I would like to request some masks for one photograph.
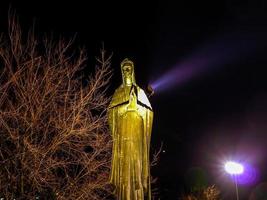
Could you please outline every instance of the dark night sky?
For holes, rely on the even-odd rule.
[[[171,84],[171,80],[165,84],[171,85],[166,89],[155,93],[151,100],[155,115],[152,145],[152,152],[159,147],[162,141],[164,152],[161,153],[159,165],[152,169],[153,175],[159,178],[158,185],[160,192],[161,199],[177,199],[180,193],[184,190],[187,176],[194,167],[198,167],[207,174],[208,183],[216,183],[224,193],[224,197],[229,200],[233,190],[233,185],[221,170],[223,159],[232,157],[246,161],[258,169],[260,175],[257,184],[250,186],[240,186],[242,199],[247,199],[258,183],[267,182],[266,168],[267,164],[267,90],[266,68],[267,64],[267,3],[262,0],[256,0],[194,1],[190,0],[170,1],[121,1],[83,1],[79,0],[59,2],[53,1],[25,1],[18,1],[0,2],[0,31],[6,31],[8,10],[10,6],[17,12],[24,30],[31,26],[34,20],[37,34],[52,33],[69,38],[76,34],[77,44],[85,47],[88,51],[88,62],[92,65],[102,43],[104,41],[106,50],[113,53],[112,66],[114,70],[114,76],[112,80],[111,93],[120,83],[120,71],[119,64],[122,59],[126,57],[132,58],[136,67],[136,79],[140,86],[144,87],[153,80],[157,79],[174,68],[179,68],[179,62],[195,60],[194,54],[201,54],[210,66],[202,66],[203,70],[195,76],[187,79],[181,84]]]

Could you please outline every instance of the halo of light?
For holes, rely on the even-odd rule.
[[[244,166],[244,172],[242,174],[238,175],[237,180],[238,184],[245,185],[253,185],[257,183],[259,179],[259,171],[254,167],[246,163],[242,165]]]

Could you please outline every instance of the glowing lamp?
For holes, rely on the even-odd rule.
[[[230,161],[229,161],[225,163],[225,168],[226,172],[232,175],[239,175],[243,173],[244,172],[244,168],[242,164],[236,162]]]

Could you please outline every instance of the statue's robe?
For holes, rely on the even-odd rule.
[[[152,108],[144,91],[136,85],[126,86],[122,84],[115,92],[108,109],[109,123],[113,140],[112,168],[111,170],[110,181],[115,187],[115,192],[118,200],[136,200],[151,199],[150,178],[150,174],[149,153],[151,133],[152,129],[153,113]]]

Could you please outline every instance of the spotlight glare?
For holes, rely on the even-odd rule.
[[[242,164],[235,162],[231,161],[227,161],[229,162],[226,162],[224,167],[225,167],[226,172],[232,175],[239,175],[243,173],[244,172],[244,168]]]

